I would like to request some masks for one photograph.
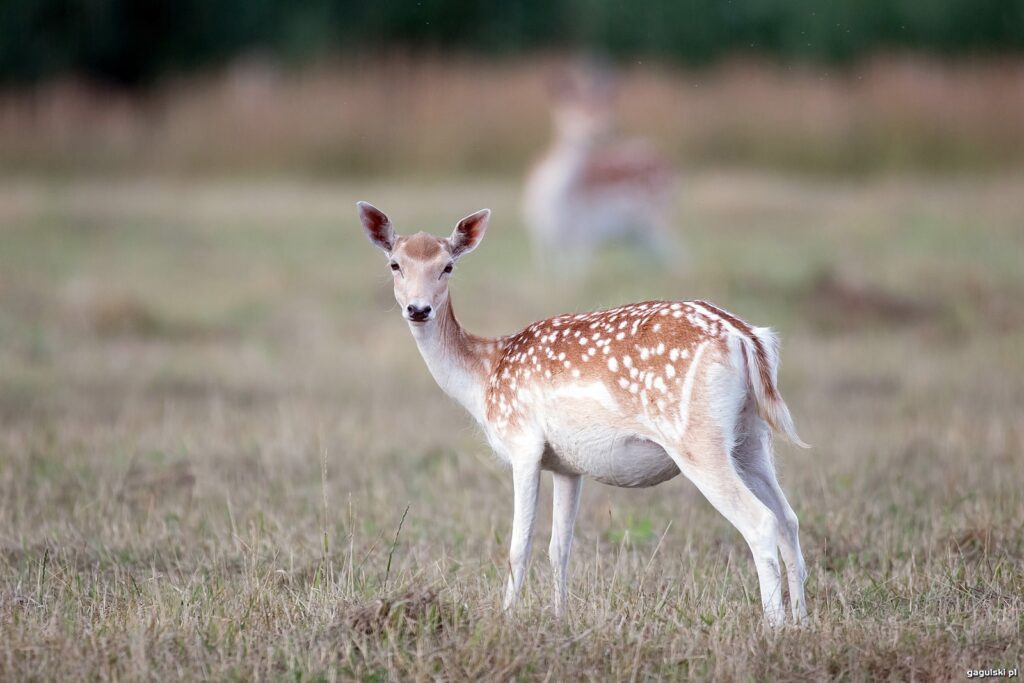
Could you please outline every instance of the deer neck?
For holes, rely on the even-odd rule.
[[[442,390],[457,401],[480,422],[484,421],[485,407],[485,395],[488,379],[502,344],[501,340],[479,337],[466,332],[455,317],[449,294],[433,319],[424,325],[409,324],[410,328],[419,350],[431,374]]]
[[[534,169],[531,178],[531,185],[528,189],[530,201],[547,208],[550,201],[557,205],[561,203],[565,194],[573,191],[592,152],[593,142],[585,138],[559,133],[553,140],[546,154]],[[549,213],[545,208],[541,213]]]

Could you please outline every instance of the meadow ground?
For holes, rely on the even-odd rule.
[[[534,273],[519,223],[517,184],[504,181],[400,182],[3,180],[0,193],[0,679],[553,680],[648,680],[660,677],[729,680],[961,680],[970,669],[1024,665],[1024,176],[821,181],[708,171],[688,179],[681,189],[679,222],[692,258],[685,276],[649,272],[627,251],[607,254],[587,284],[559,285]],[[508,619],[499,613],[511,512],[511,480],[462,410],[439,394],[392,302],[386,265],[358,231],[353,202],[366,198],[389,212],[401,228],[447,232],[458,217],[486,205],[496,211],[489,236],[453,278],[455,305],[464,323],[479,334],[508,332],[541,317],[644,298],[708,298],[783,335],[781,388],[812,451],[778,446],[779,477],[801,519],[812,617],[806,628],[762,629],[752,561],[740,536],[681,478],[652,489],[627,491],[585,483],[572,568],[572,618],[556,623],[548,608],[547,530],[542,522],[522,608]],[[548,514],[550,484],[545,481],[541,520]]]

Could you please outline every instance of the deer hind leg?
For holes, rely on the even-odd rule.
[[[688,428],[676,443],[662,444],[685,476],[691,480],[708,500],[742,535],[750,548],[758,574],[762,604],[766,621],[774,626],[784,620],[781,572],[778,553],[779,521],[774,512],[750,490],[738,472],[731,456],[747,391],[745,378],[728,367],[715,363],[703,372],[705,384],[686,398]]]
[[[765,619],[772,625],[780,624],[784,618],[781,577],[777,548],[779,532],[779,525],[775,514],[749,490],[730,463],[729,456],[719,441],[716,447],[708,443],[702,447],[689,443],[685,450],[666,449],[676,462],[683,474],[692,481],[708,500],[744,537],[752,553],[759,580],[760,592]]]
[[[771,450],[772,439],[770,429],[762,419],[751,412],[744,415],[745,433],[732,452],[734,462],[741,477],[747,486],[775,515],[779,524],[779,546],[787,572],[790,606],[795,622],[800,623],[806,619],[807,611],[804,587],[806,568],[799,541],[799,521],[777,480]]]

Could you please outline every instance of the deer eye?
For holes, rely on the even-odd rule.
[[[392,271],[399,271],[400,267],[398,263],[396,262],[390,262],[390,267]]]
[[[443,273],[451,273],[453,270],[453,265],[452,263],[448,263],[443,270]]]

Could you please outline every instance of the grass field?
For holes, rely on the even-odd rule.
[[[900,177],[822,182],[743,173],[689,177],[680,191],[679,225],[693,260],[686,276],[648,273],[629,252],[610,252],[587,283],[560,286],[534,273],[518,218],[518,187],[501,180],[457,183],[126,180],[85,182],[5,179],[0,187],[0,675],[1,680],[464,680],[651,680],[659,677],[728,680],[962,680],[969,669],[1020,666],[1024,648],[1024,176],[924,180]],[[456,308],[468,328],[487,335],[510,331],[541,317],[644,298],[709,298],[758,324],[773,324],[783,334],[782,388],[810,451],[779,445],[780,479],[801,519],[812,617],[807,628],[762,629],[754,568],[743,540],[683,479],[633,492],[585,483],[572,568],[572,618],[556,623],[548,608],[547,529],[541,524],[522,608],[508,619],[498,611],[511,517],[511,480],[466,415],[435,388],[394,305],[385,264],[357,229],[354,200],[372,200],[405,228],[447,232],[458,217],[486,205],[495,210],[489,236],[452,280]],[[550,485],[545,481],[541,519],[547,519]]]

